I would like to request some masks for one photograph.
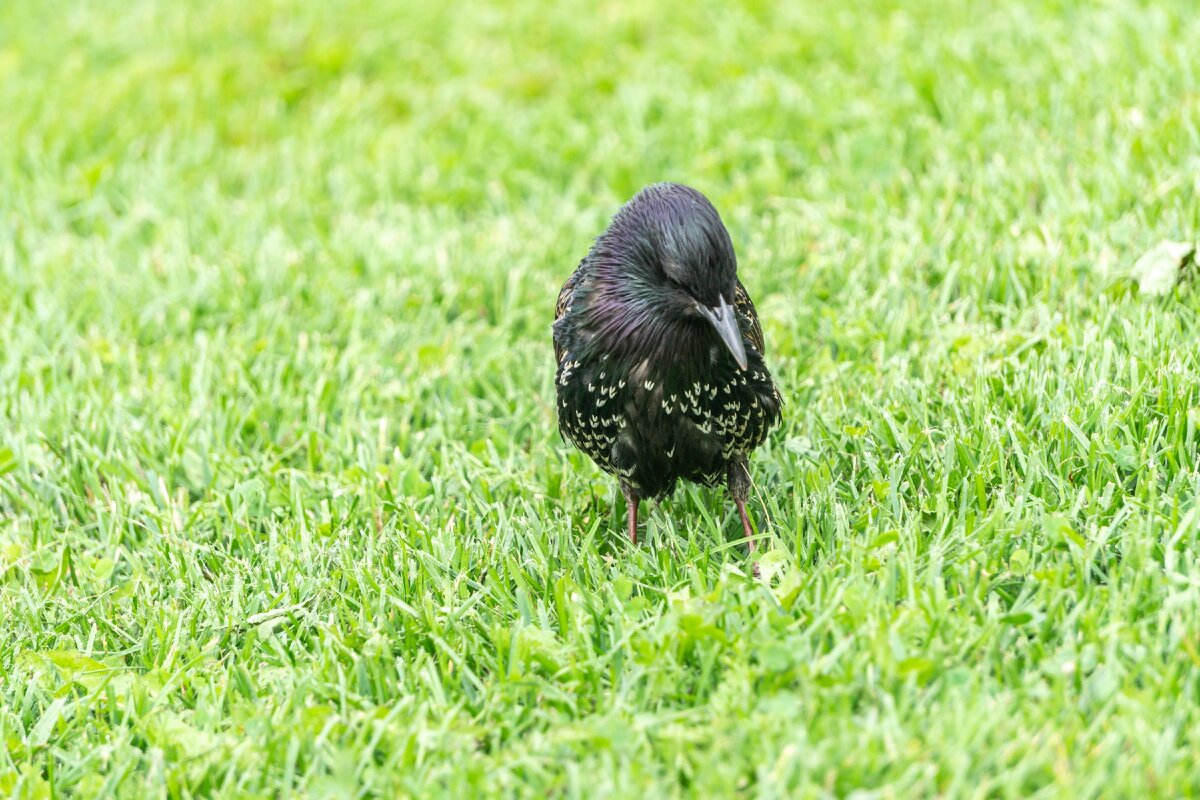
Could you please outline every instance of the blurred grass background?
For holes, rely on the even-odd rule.
[[[1200,227],[1200,21],[1191,2],[619,3],[131,2],[7,3],[0,6],[0,731],[0,791],[23,797],[379,795],[847,796],[1056,797],[1187,795],[1200,791],[1196,428],[1200,422],[1197,296],[1188,284],[1160,302],[1136,297],[1124,269],[1160,238],[1197,240]],[[549,327],[556,291],[621,201],[655,180],[685,181],[711,196],[730,227],[787,402],[785,425],[756,459],[756,518],[773,539],[760,582],[751,579],[723,493],[689,489],[651,511],[646,546],[626,546],[614,486],[556,436]]]

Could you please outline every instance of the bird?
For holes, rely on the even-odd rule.
[[[556,405],[560,434],[618,481],[627,504],[627,538],[636,546],[639,501],[669,497],[680,479],[708,486],[726,485],[739,515],[749,550],[756,546],[746,506],[751,485],[748,458],[781,420],[783,401],[765,362],[765,338],[752,299],[738,277],[733,242],[716,208],[700,191],[678,183],[657,183],[644,188],[618,210],[559,292],[552,329],[556,362]]]

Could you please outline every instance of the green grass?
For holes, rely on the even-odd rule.
[[[1132,797],[1200,795],[1200,294],[1188,283],[1162,300],[1138,297],[1127,267],[1159,239],[1200,239],[1200,20],[1192,2],[969,2],[557,4],[10,2],[0,6],[0,757],[0,795],[99,797],[434,795],[845,797]],[[786,401],[785,423],[754,458],[755,512],[768,550],[756,581],[724,492],[689,488],[648,509],[644,545],[629,547],[615,485],[556,435],[549,325],[557,290],[613,211],[644,183],[686,181],[710,195],[729,224]]]

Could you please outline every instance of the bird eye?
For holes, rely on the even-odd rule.
[[[663,272],[669,282],[679,286],[683,286],[688,272],[678,260],[671,258],[663,260]]]

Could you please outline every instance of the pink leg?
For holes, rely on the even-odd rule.
[[[746,508],[746,501],[743,499],[735,499],[735,503],[742,523],[744,534],[747,540],[748,551],[753,552],[756,550],[757,542],[756,542]]]
[[[734,460],[729,466],[728,475],[728,486],[730,494],[737,508],[747,542],[748,551],[755,552],[757,545],[746,507],[750,486],[750,481],[747,462],[744,457]]]
[[[626,484],[622,484],[621,488],[627,503],[627,528],[629,539],[633,545],[637,545],[638,541],[637,529],[639,496],[634,488]]]

